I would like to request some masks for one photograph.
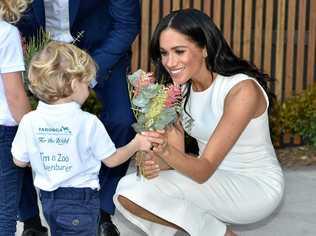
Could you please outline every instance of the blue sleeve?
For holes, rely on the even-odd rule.
[[[92,52],[92,56],[98,65],[99,66],[98,71],[97,78],[103,78],[108,72],[130,48],[130,47],[140,30],[140,9],[139,0],[109,0],[109,12],[112,19],[112,26],[108,36],[96,50]]]
[[[31,4],[29,5],[27,9],[23,14],[22,18],[20,20],[16,25],[24,38],[30,38],[36,36],[37,36],[39,29],[45,29],[45,11],[42,0],[33,0]],[[35,9],[35,5],[38,5],[37,10],[38,14],[37,17],[39,18],[36,18]]]

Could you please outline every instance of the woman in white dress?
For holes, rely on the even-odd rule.
[[[138,182],[134,173],[126,176],[120,181],[114,199],[117,209],[129,220],[138,226],[149,235],[172,235],[180,229],[193,236],[236,235],[226,227],[230,224],[248,224],[265,218],[275,210],[282,198],[284,186],[283,174],[276,157],[270,138],[267,112],[269,104],[267,93],[267,75],[259,71],[256,67],[234,55],[221,33],[209,17],[198,10],[188,9],[170,13],[160,21],[153,35],[151,43],[151,57],[157,67],[156,78],[182,85],[184,96],[184,109],[181,122],[164,132],[146,132],[149,136],[161,137],[161,144],[154,144],[153,151],[148,153],[148,159],[144,165],[145,175],[149,180]],[[184,130],[198,141],[199,153],[198,158],[184,151]]]

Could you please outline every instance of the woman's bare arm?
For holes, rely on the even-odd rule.
[[[181,151],[169,144],[169,139],[164,136],[165,144],[157,146],[154,151],[172,167],[182,173],[190,177],[198,183],[203,183],[213,174],[219,165],[233,146],[250,121],[265,110],[266,104],[261,102],[264,97],[258,86],[254,81],[246,80],[236,85],[226,97],[224,107],[223,115],[218,124],[213,134],[210,138],[206,147],[200,158],[196,158]]]

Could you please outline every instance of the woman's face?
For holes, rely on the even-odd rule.
[[[182,84],[186,83],[190,78],[192,81],[201,79],[201,78],[205,77],[205,73],[209,73],[206,66],[205,59],[203,56],[203,49],[199,47],[191,41],[184,35],[170,28],[163,31],[160,36],[160,46],[161,60],[163,65],[170,75],[174,83],[178,84]]]

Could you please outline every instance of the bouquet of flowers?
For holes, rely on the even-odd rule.
[[[136,132],[139,132],[153,130],[161,130],[175,123],[181,110],[181,89],[179,86],[171,84],[166,86],[155,82],[152,78],[147,76],[146,72],[139,70],[127,77],[133,89],[131,95],[132,108],[137,121],[132,126]],[[141,176],[143,171],[141,167],[144,153],[139,151],[136,155],[136,160],[137,176]]]

